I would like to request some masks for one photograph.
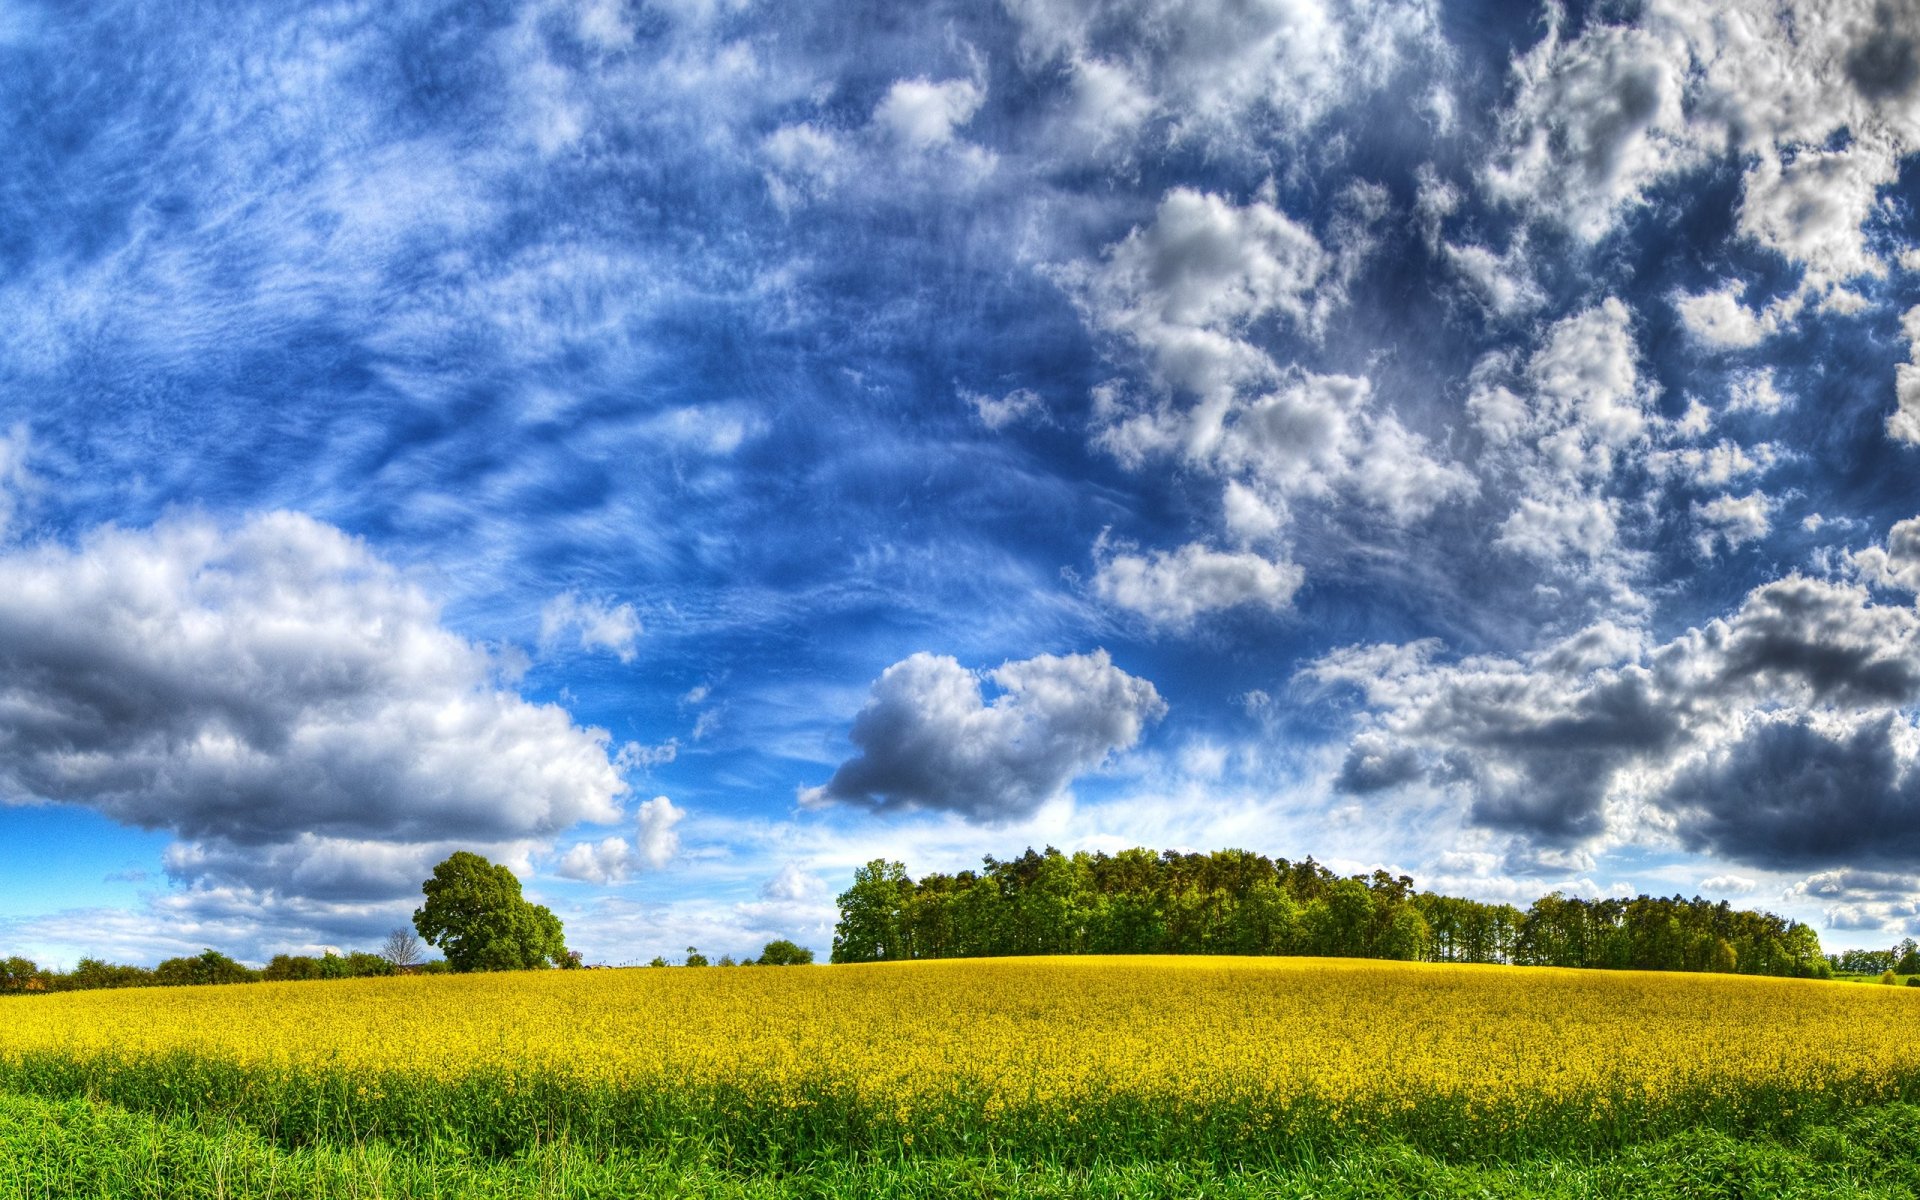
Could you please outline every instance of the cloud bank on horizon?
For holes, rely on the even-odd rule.
[[[1522,902],[1551,890],[1720,894],[1812,921],[1835,946],[1920,934],[1920,5],[1911,0],[1592,4],[1310,0],[1227,7],[1184,0],[992,0],[935,7],[660,0],[56,6],[0,0],[0,835],[21,871],[0,883],[0,941],[51,959],[367,945],[405,919],[434,860],[461,846],[509,861],[591,957],[639,962],[689,944],[739,953],[781,935],[823,948],[850,867],[875,855],[946,871],[1027,846],[1247,848]]]

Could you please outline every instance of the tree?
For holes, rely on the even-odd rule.
[[[552,911],[524,900],[519,880],[508,869],[470,852],[459,850],[440,863],[422,887],[427,902],[413,914],[413,926],[427,943],[439,947],[454,971],[465,972],[543,968],[563,962],[567,954],[562,925]]]
[[[46,981],[37,965],[24,957],[14,956],[0,963],[0,992],[42,991],[46,989]]]
[[[757,961],[758,965],[772,966],[811,965],[814,961],[813,950],[802,947],[787,939],[776,939],[767,943]]]
[[[689,945],[687,949],[687,956],[685,965],[689,967],[705,967],[709,965],[709,961],[705,955],[698,951],[697,947]]]
[[[162,986],[181,986],[259,982],[261,975],[219,952],[208,947],[199,956],[174,958],[162,961],[154,970],[154,982]]]
[[[836,899],[842,916],[836,927],[831,960],[838,963],[882,961],[909,957],[901,943],[900,928],[904,898],[912,892],[902,863],[876,859],[855,870],[853,886]]]
[[[396,970],[402,970],[419,965],[424,956],[419,938],[413,931],[405,928],[397,928],[389,932],[379,952],[380,956]]]
[[[1894,949],[1895,961],[1893,969],[1899,974],[1908,975],[1920,975],[1920,944],[1910,937],[1902,940]]]

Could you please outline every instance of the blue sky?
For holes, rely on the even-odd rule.
[[[1833,947],[1920,933],[1920,267],[1920,9],[1909,3],[1430,4],[1404,0],[1035,0],[902,6],[693,0],[494,3],[0,4],[0,848],[0,943],[50,961],[364,947],[406,920],[431,863],[458,847],[507,860],[592,959],[830,941],[833,895],[870,856],[948,871],[1025,848],[1244,847],[1523,904],[1546,891],[1704,893],[1810,920]]]

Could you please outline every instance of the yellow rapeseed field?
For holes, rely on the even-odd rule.
[[[910,1121],[964,1092],[986,1108],[1072,1107],[1111,1097],[1258,1112],[1310,1098],[1328,1111],[1383,1111],[1449,1097],[1471,1109],[1522,1111],[1536,1104],[1647,1102],[1672,1094],[1812,1093],[1920,1073],[1920,991],[1746,977],[1388,963],[1358,960],[1076,957],[771,969],[653,969],[380,979],[66,994],[0,1003],[0,1059],[139,1059],[176,1054],[272,1073],[319,1071],[374,1080],[407,1076],[451,1082],[480,1072],[565,1080],[597,1089],[734,1087],[768,1105],[803,1104],[827,1090]]]

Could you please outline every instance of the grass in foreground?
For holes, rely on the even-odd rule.
[[[0,1095],[0,1200],[73,1200],[103,1198],[274,1200],[298,1198],[526,1198],[709,1197],[733,1200],[967,1197],[1154,1200],[1202,1196],[1220,1198],[1550,1198],[1871,1197],[1887,1199],[1920,1197],[1920,1109],[1907,1104],[1858,1109],[1835,1124],[1810,1124],[1782,1138],[1737,1139],[1713,1130],[1684,1133],[1623,1151],[1600,1162],[1551,1156],[1494,1164],[1445,1163],[1403,1145],[1385,1144],[1330,1160],[1263,1170],[1231,1170],[1179,1163],[1098,1165],[1079,1169],[1001,1159],[930,1158],[887,1163],[825,1162],[785,1175],[751,1175],[552,1147],[508,1160],[475,1160],[452,1149],[403,1152],[381,1144],[280,1148],[246,1127],[213,1128],[94,1104]]]

